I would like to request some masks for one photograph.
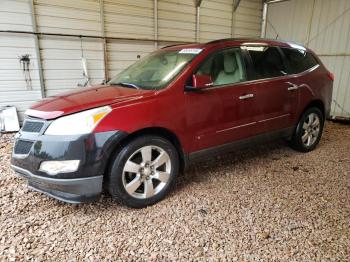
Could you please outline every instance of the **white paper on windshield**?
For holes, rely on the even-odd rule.
[[[186,49],[182,49],[182,50],[178,52],[181,54],[198,54],[203,50],[199,48],[187,48]]]

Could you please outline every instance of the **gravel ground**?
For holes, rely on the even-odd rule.
[[[72,205],[62,203],[35,192],[29,191],[24,181],[14,175],[9,166],[13,135],[2,135],[0,141],[0,261],[26,260],[45,261],[126,261],[168,261],[172,260],[187,261],[350,261],[350,126],[332,123],[327,123],[324,135],[319,147],[313,152],[306,154],[299,153],[290,149],[282,142],[261,146],[224,156],[192,167],[184,177],[179,178],[177,186],[167,198],[154,206],[139,210],[130,209],[114,203],[109,196],[103,196],[100,201],[92,204]]]

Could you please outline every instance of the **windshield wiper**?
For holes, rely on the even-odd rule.
[[[119,85],[125,87],[133,88],[138,89],[139,89],[141,88],[136,85],[132,83],[122,82],[118,82],[120,83],[111,83],[111,85]]]

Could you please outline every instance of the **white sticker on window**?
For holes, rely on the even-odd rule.
[[[267,48],[268,47],[260,46],[249,46],[245,48],[249,51],[264,52]]]
[[[182,50],[178,52],[181,54],[198,54],[203,50],[199,48],[187,48],[186,49],[182,49]]]

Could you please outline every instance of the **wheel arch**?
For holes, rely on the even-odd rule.
[[[290,141],[290,146],[296,150],[302,152],[308,152],[314,149],[317,145],[321,137],[324,123],[325,120],[325,107],[322,101],[323,100],[317,100],[315,99],[306,105],[302,111],[299,117],[297,125],[296,125],[292,136]],[[303,119],[304,115],[307,117],[306,113],[312,108],[316,108],[315,109],[319,110],[323,117],[323,122],[321,125],[320,123],[320,128],[316,142],[312,142],[315,144],[310,145],[307,147],[300,141],[301,139],[302,133],[302,127],[304,123],[305,119]]]
[[[140,136],[145,135],[156,135],[166,139],[170,141],[175,147],[179,156],[180,164],[180,172],[184,172],[188,164],[187,158],[186,155],[183,150],[182,145],[179,139],[174,132],[173,132],[166,128],[160,127],[150,127],[146,128],[140,129],[134,132],[130,133],[125,137],[115,146],[114,151],[110,156],[107,163],[107,167],[110,166],[111,162],[115,156],[122,147],[122,146],[126,144],[130,141]]]
[[[310,108],[315,107],[321,110],[322,116],[323,114],[324,119],[324,121],[326,116],[325,107],[323,101],[319,99],[315,99],[311,101],[299,112],[299,115],[297,115],[296,122],[293,133],[295,133],[298,127],[298,124],[302,117],[305,112]]]
[[[309,103],[308,103],[301,113],[301,115],[308,109],[312,107],[315,107],[321,110],[322,113],[324,118],[326,117],[325,106],[322,100],[318,99],[314,99],[316,100],[313,100]]]

